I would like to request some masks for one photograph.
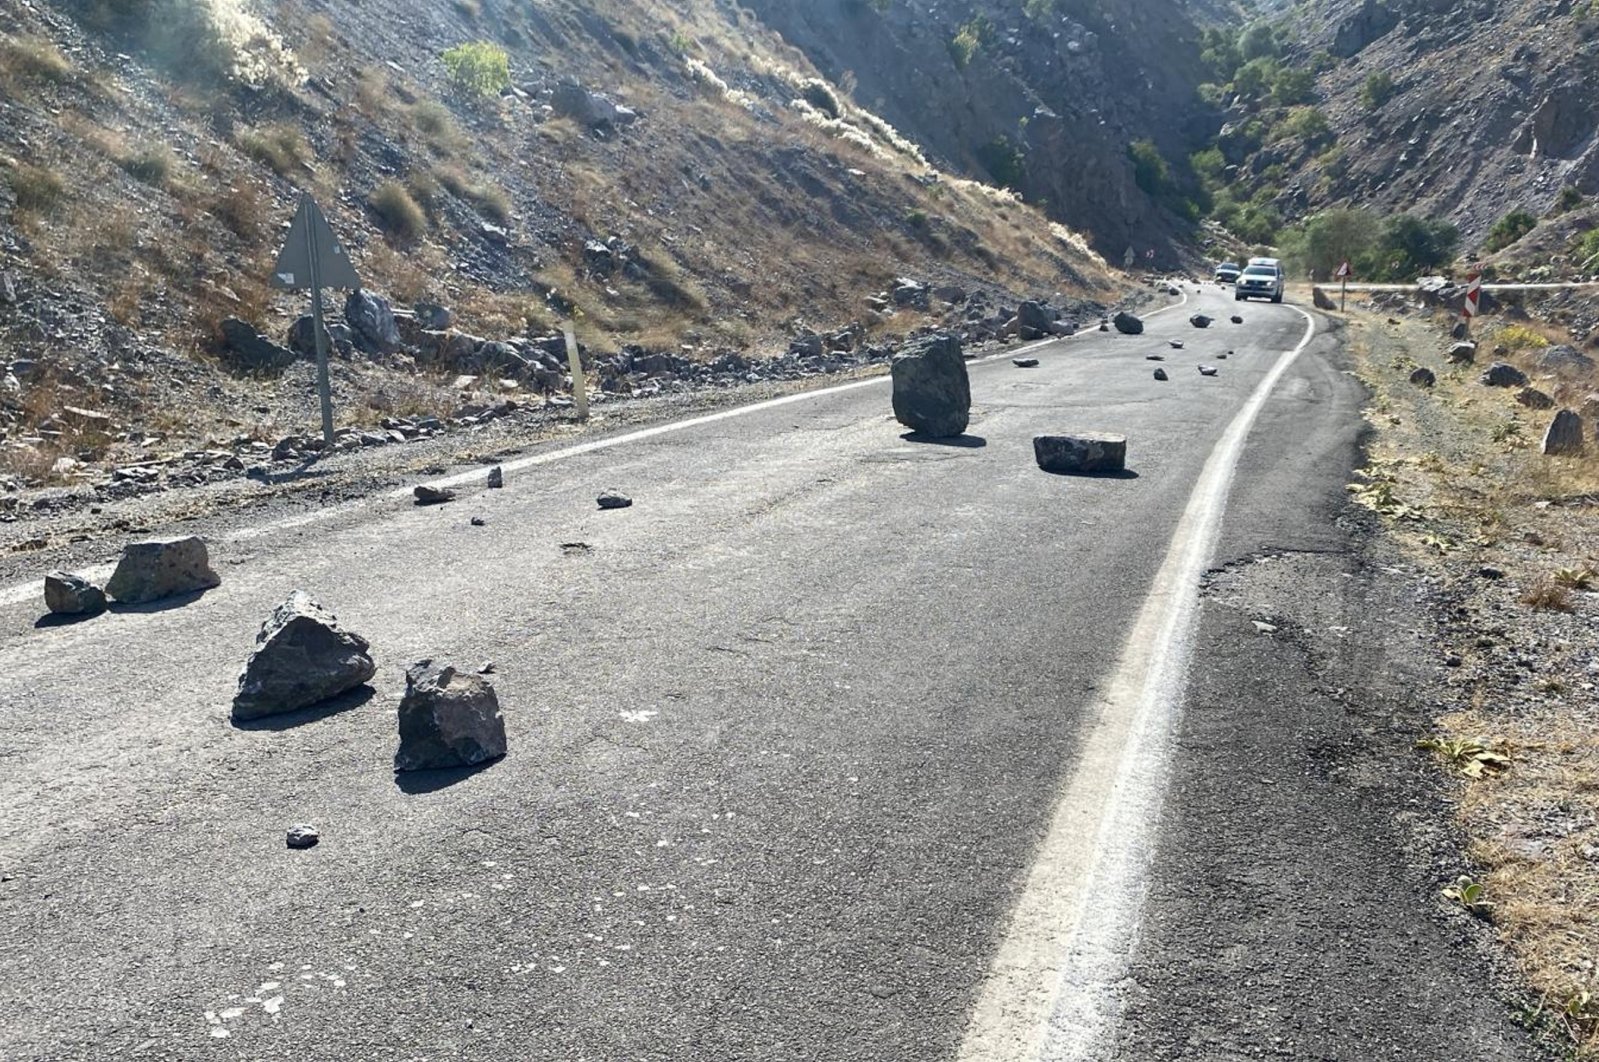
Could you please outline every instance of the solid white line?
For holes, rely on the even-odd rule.
[[[767,400],[556,449],[502,463],[508,473],[757,413],[782,406],[816,399],[886,382],[890,377],[883,375]],[[218,540],[221,544],[233,544],[321,522],[377,503],[410,497],[414,487],[409,485],[227,533]],[[43,591],[43,578],[0,589],[0,608],[39,599]],[[1057,338],[976,359],[969,364],[982,365],[1017,356],[1024,351],[1082,336],[1099,335],[1098,330]],[[432,487],[452,488],[480,481],[487,472],[479,467],[425,482]],[[100,584],[113,573],[115,564],[103,564],[80,569],[79,574]],[[1183,292],[1182,300],[1145,315],[1150,317],[1186,304],[1189,296]]]
[[[1211,453],[1192,492],[1163,561],[1094,712],[1080,758],[1056,801],[1049,831],[1041,845],[966,1030],[959,1058],[963,1062],[1082,1062],[1104,1056],[1104,1040],[1120,1013],[1117,989],[1136,939],[1148,871],[1189,667],[1201,579],[1212,556],[1234,475],[1250,430],[1279,380],[1316,336],[1315,318],[1294,307],[1308,322],[1303,340],[1279,359],[1234,418]]]

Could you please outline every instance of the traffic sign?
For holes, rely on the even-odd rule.
[[[361,284],[348,254],[336,237],[319,207],[309,193],[301,196],[297,212],[271,278],[272,285],[282,290],[314,290],[319,287],[331,287],[337,289],[359,289]]]
[[[309,291],[311,295],[314,339],[318,365],[318,382],[325,452],[332,450],[334,435],[327,338],[322,316],[321,289],[328,286],[337,289],[360,289],[361,283],[347,252],[337,238],[317,204],[309,194],[302,194],[297,212],[272,274],[271,285],[283,290]]]
[[[1468,320],[1480,314],[1481,274],[1475,273],[1468,276],[1466,293],[1463,305],[1462,316]]]
[[[1342,279],[1346,279],[1352,276],[1352,271],[1350,261],[1344,260],[1335,273],[1335,277]]]

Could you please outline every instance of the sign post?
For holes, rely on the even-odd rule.
[[[580,421],[587,421],[589,414],[589,407],[585,376],[581,361],[573,321],[568,321],[563,324],[564,339],[568,357],[569,370],[571,375],[575,410]]]
[[[311,294],[314,341],[316,350],[324,452],[332,450],[334,435],[327,334],[323,321],[321,291],[323,287],[360,290],[361,284],[347,253],[336,237],[314,199],[303,193],[287,239],[274,268],[271,283],[281,290],[308,290]]]
[[[1340,312],[1344,312],[1346,308],[1348,279],[1352,272],[1350,262],[1346,260],[1341,263],[1335,275],[1341,280]]]

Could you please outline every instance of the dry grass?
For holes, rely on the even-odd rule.
[[[1437,720],[1438,735],[1448,743],[1491,734],[1491,746],[1508,754],[1508,767],[1458,781],[1458,814],[1493,909],[1493,921],[1541,1003],[1543,1018],[1577,1060],[1599,1060],[1599,930],[1599,714],[1590,695],[1577,693],[1596,645],[1585,588],[1593,583],[1592,559],[1599,550],[1599,510],[1586,502],[1599,495],[1599,459],[1550,459],[1489,430],[1509,415],[1534,435],[1550,416],[1521,410],[1508,395],[1477,384],[1477,371],[1448,371],[1442,366],[1436,332],[1416,322],[1386,332],[1380,319],[1351,314],[1363,376],[1375,392],[1368,417],[1376,432],[1372,455],[1406,498],[1421,499],[1426,515],[1421,521],[1395,522],[1392,533],[1412,546],[1418,563],[1444,566],[1447,579],[1468,588],[1469,600],[1493,629],[1479,663],[1469,648],[1460,709]],[[1524,677],[1500,664],[1505,641],[1536,647],[1537,671]],[[1425,394],[1404,379],[1417,362],[1438,370],[1438,385]],[[1509,337],[1521,350],[1537,350],[1546,330],[1535,325]],[[1506,572],[1502,587],[1474,575],[1481,564]],[[1428,540],[1455,543],[1445,551],[1426,548]]]
[[[426,235],[428,228],[427,215],[402,183],[387,181],[377,186],[369,197],[368,205],[387,237],[395,244],[408,245],[416,243]]]
[[[71,81],[74,75],[73,66],[52,43],[35,37],[19,37],[6,42],[0,52],[0,72],[13,87],[22,82],[45,82],[61,84]]]
[[[66,195],[66,186],[62,177],[49,166],[17,163],[5,175],[15,197],[17,209],[25,213],[44,216],[54,212]]]
[[[312,155],[310,147],[300,129],[288,123],[276,123],[262,127],[241,129],[235,135],[236,144],[245,155],[267,166],[280,176],[289,179],[308,170]]]

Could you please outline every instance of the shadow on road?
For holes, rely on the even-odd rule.
[[[345,693],[299,711],[250,720],[233,720],[233,725],[237,730],[276,732],[285,731],[355,709],[369,702],[376,694],[375,688],[363,685]]]
[[[908,432],[899,436],[902,440],[912,443],[970,449],[979,449],[987,446],[987,440],[983,437],[967,434],[951,437],[939,437],[929,436],[914,432]]]
[[[104,614],[105,610],[98,612],[71,614],[64,614],[48,613],[40,617],[33,625],[35,629],[46,629],[76,625],[99,617]]]
[[[488,768],[504,757],[502,757],[469,767],[429,770],[395,772],[395,784],[403,792],[414,795],[436,792],[462,781]]]
[[[1045,470],[1045,474],[1058,478],[1071,479],[1131,480],[1135,480],[1141,478],[1137,472],[1129,469],[1117,470],[1119,471],[1101,472],[1057,472]]]
[[[199,590],[138,604],[128,604],[113,602],[109,604],[108,611],[117,614],[154,614],[184,607],[200,600],[210,590]]]

